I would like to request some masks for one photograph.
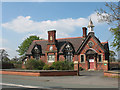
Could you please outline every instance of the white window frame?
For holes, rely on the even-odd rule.
[[[98,63],[102,63],[103,61],[103,55],[102,54],[98,54]],[[101,55],[101,62],[99,62],[99,55]]]
[[[54,62],[55,60],[55,55],[48,55],[47,58],[48,62]],[[51,58],[51,59],[50,60],[50,58]]]
[[[82,63],[85,63],[85,59],[85,55],[83,54],[80,54],[80,62]],[[82,62],[81,61],[81,56],[83,55],[84,57],[84,61]]]

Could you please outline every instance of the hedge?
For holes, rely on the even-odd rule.
[[[42,70],[45,64],[44,62],[40,60],[31,59],[27,61],[25,65],[26,67],[26,69],[35,70]]]

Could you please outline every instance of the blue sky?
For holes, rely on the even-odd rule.
[[[57,33],[57,38],[73,37],[77,37],[82,36],[82,26],[87,27],[90,18],[90,16],[92,20],[94,25],[95,25],[94,31],[96,36],[97,37],[103,42],[107,41],[108,40],[110,45],[113,38],[113,37],[110,31],[109,33],[109,28],[112,26],[110,26],[105,23],[99,23],[97,20],[98,17],[97,16],[95,12],[95,10],[100,9],[98,8],[103,8],[107,10],[107,9],[104,4],[106,3],[102,2],[2,2],[2,40],[3,40],[2,44],[3,44],[2,48],[5,48],[10,56],[10,58],[15,57],[13,56],[18,56],[18,54],[16,51],[19,45],[21,44],[24,39],[30,35],[36,35],[42,38],[47,39],[47,31],[52,29],[56,29]],[[109,47],[111,48],[109,49],[115,49],[113,48]]]

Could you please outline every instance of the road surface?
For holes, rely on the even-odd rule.
[[[52,76],[54,77],[50,76],[42,76],[38,77],[30,76],[25,76],[9,75],[2,75],[2,83],[0,83],[1,86],[2,84],[2,88],[17,88],[15,87],[20,88],[34,88],[49,89],[66,88],[109,88],[113,89],[114,88],[118,88],[118,79],[116,78],[111,78],[105,77],[103,76],[103,72],[99,71],[82,71],[81,73],[80,71],[80,76]]]

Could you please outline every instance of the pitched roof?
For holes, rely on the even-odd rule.
[[[57,42],[57,47],[59,52],[62,52],[62,50],[66,44],[66,43],[70,42],[68,43],[71,43],[75,51],[76,52],[81,44],[82,44],[83,39],[84,41],[83,37],[75,37],[77,38],[73,37],[75,38],[70,38],[58,39]]]
[[[63,52],[62,51],[62,50],[66,44],[67,43],[69,43],[67,42],[71,43],[75,51],[76,52],[82,43],[83,39],[84,41],[83,37],[73,37],[71,38],[62,38],[56,39],[56,46],[59,53]],[[45,50],[47,47],[48,41],[46,40],[34,40],[30,46],[27,52],[26,51],[26,55],[33,54],[31,52],[35,45],[38,44],[36,45],[41,45],[42,53],[43,54],[45,54]]]
[[[58,53],[62,53],[63,48],[64,48],[67,43],[70,43],[74,49],[74,51],[78,53],[79,51],[79,49],[80,51],[83,45],[82,44],[85,44],[86,40],[87,39],[88,39],[90,35],[87,35],[89,36],[85,39],[82,37],[78,37],[66,38],[62,38],[56,39],[56,45]],[[40,45],[42,50],[42,54],[45,54],[45,51],[47,47],[48,41],[49,40],[34,40],[31,45],[30,44],[28,51],[27,49],[26,55],[29,55],[33,53],[31,52],[35,45]],[[101,46],[105,51],[109,51],[109,47],[108,42],[103,42],[102,41]],[[99,39],[98,39],[93,35],[96,40],[100,43]],[[84,40],[84,43],[83,42]]]

